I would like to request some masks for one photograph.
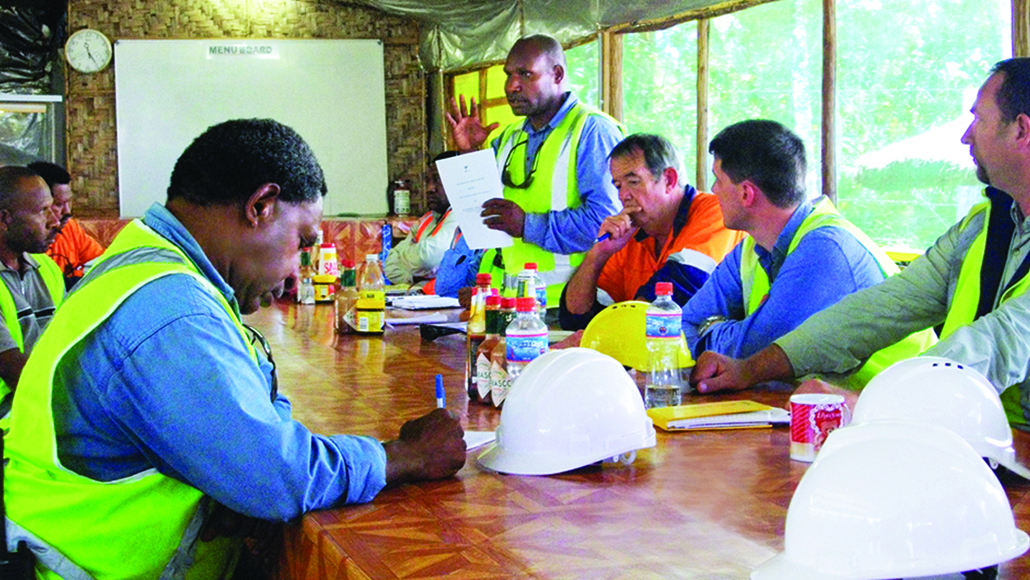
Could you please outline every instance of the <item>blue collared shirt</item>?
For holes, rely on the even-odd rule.
[[[745,358],[764,348],[799,325],[811,315],[835,303],[848,294],[883,281],[884,277],[876,259],[857,239],[844,229],[832,226],[818,228],[809,232],[788,257],[787,252],[796,232],[813,207],[811,203],[805,201],[795,211],[779,235],[771,252],[756,244],[755,249],[760,265],[768,274],[771,286],[768,297],[758,309],[749,316],[745,316],[745,302],[740,275],[742,245],[738,244],[716,268],[708,280],[683,308],[683,332],[695,357],[708,350],[736,358]],[[697,333],[698,327],[707,317],[720,314],[729,320],[715,325],[702,339]]]
[[[523,240],[535,244],[548,251],[563,254],[585,251],[594,243],[600,224],[606,217],[618,213],[622,208],[617,191],[612,183],[607,156],[623,138],[621,130],[607,118],[599,115],[591,115],[586,119],[580,138],[577,151],[577,181],[582,204],[577,208],[545,213],[527,213],[525,218]],[[528,135],[526,158],[526,173],[530,171],[537,153],[547,137],[579,100],[570,92],[561,107],[547,125],[538,131],[534,129],[528,119],[523,122],[523,129]],[[492,142],[494,151],[498,151],[499,143],[496,139]]]
[[[59,457],[64,467],[97,480],[110,481],[152,469],[185,482],[239,513],[270,520],[293,520],[308,511],[347,502],[369,502],[385,485],[385,452],[380,442],[369,437],[315,435],[290,417],[290,403],[279,394],[274,404],[270,401],[271,367],[263,357],[259,367],[243,344],[238,329],[221,304],[191,276],[171,275],[152,281],[131,295],[98,329],[70,352],[58,367],[54,389],[54,411]],[[191,235],[166,208],[156,204],[149,209],[143,222],[181,248],[198,265],[202,274],[234,305],[233,291],[215,269]]]

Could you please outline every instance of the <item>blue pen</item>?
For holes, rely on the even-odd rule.
[[[610,238],[610,233],[606,232],[596,239],[595,243],[599,243]]]
[[[445,408],[445,393],[443,385],[443,378],[441,374],[436,374],[436,402],[437,408]]]

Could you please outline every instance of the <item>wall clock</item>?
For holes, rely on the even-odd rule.
[[[71,67],[82,73],[93,73],[102,70],[110,63],[113,51],[111,41],[102,33],[93,29],[81,29],[71,35],[65,45],[65,57]]]

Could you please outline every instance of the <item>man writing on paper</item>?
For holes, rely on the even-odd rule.
[[[659,135],[635,134],[620,142],[610,154],[610,171],[624,209],[619,214],[605,219],[598,232],[598,238],[606,238],[593,245],[565,288],[560,305],[560,323],[564,330],[581,330],[604,307],[598,297],[599,290],[607,296],[607,303],[637,299],[649,302],[655,300],[654,287],[659,280],[673,282],[675,301],[682,306],[703,285],[717,264],[744,237],[744,233],[727,229],[723,224],[718,199],[712,194],[698,192],[684,181],[684,171],[679,153],[671,142]]]
[[[486,201],[482,214],[488,227],[506,232],[515,238],[513,246],[485,253],[480,270],[493,272],[495,285],[508,275],[510,284],[528,261],[537,263],[539,276],[547,286],[548,307],[556,309],[563,286],[592,244],[602,220],[622,209],[607,169],[606,156],[623,137],[622,128],[614,119],[581,103],[568,87],[565,57],[561,45],[549,36],[535,35],[522,38],[510,50],[504,68],[506,76],[505,93],[513,112],[526,117],[525,121],[507,126],[492,143],[504,187],[504,198]],[[447,118],[460,152],[479,150],[497,124],[483,127],[473,99],[469,112],[462,97],[460,109],[454,102]]]
[[[731,252],[683,309],[683,331],[695,358],[708,351],[734,357],[755,353],[794,328],[810,316],[858,290],[881,283],[885,277],[897,271],[895,264],[864,234],[840,215],[826,197],[813,204],[806,199],[804,184],[806,163],[803,141],[787,128],[770,120],[748,120],[726,127],[712,141],[709,148],[714,158],[713,169],[716,179],[713,185],[727,227],[746,231],[751,235]],[[932,344],[933,336],[929,331],[908,337],[878,356],[855,385],[870,378],[875,369],[913,355]]]
[[[38,556],[37,569],[65,577],[131,579],[163,576],[216,578],[229,576],[240,542],[220,535],[252,529],[257,523],[295,520],[309,510],[370,501],[383,487],[409,481],[450,477],[465,463],[465,446],[459,421],[442,408],[402,425],[399,439],[383,443],[369,437],[316,435],[290,418],[290,404],[279,392],[270,347],[259,333],[242,325],[241,316],[258,310],[261,302],[281,293],[285,279],[299,270],[299,249],[313,244],[320,227],[325,180],[312,151],[296,132],[270,119],[227,121],[208,129],[187,148],[175,164],[165,206],[154,204],[142,219],[129,223],[65,301],[25,367],[5,440],[8,462],[4,487],[10,539],[27,541]]]
[[[800,377],[813,373],[848,373],[858,366],[873,352],[915,330],[943,324],[941,340],[924,354],[951,359],[978,370],[999,390],[1011,426],[1030,431],[1030,391],[1028,369],[1030,338],[1030,258],[1030,128],[1030,58],[1014,58],[998,62],[980,89],[972,110],[974,119],[960,140],[969,146],[980,180],[987,185],[984,201],[972,208],[965,218],[950,228],[928,251],[886,282],[850,296],[744,361],[711,354],[700,357],[690,380],[703,392],[745,388],[762,381]],[[826,385],[808,384],[802,388],[820,389]]]

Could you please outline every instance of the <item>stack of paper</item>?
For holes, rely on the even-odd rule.
[[[751,401],[728,401],[711,403],[693,404],[660,408],[652,408],[647,411],[656,426],[667,431],[714,429],[733,429],[767,427],[777,423],[790,424],[790,415],[788,411]]]
[[[410,310],[436,309],[451,308],[459,308],[460,304],[457,298],[445,297],[430,295],[413,295],[395,298],[392,303],[392,307]]]

